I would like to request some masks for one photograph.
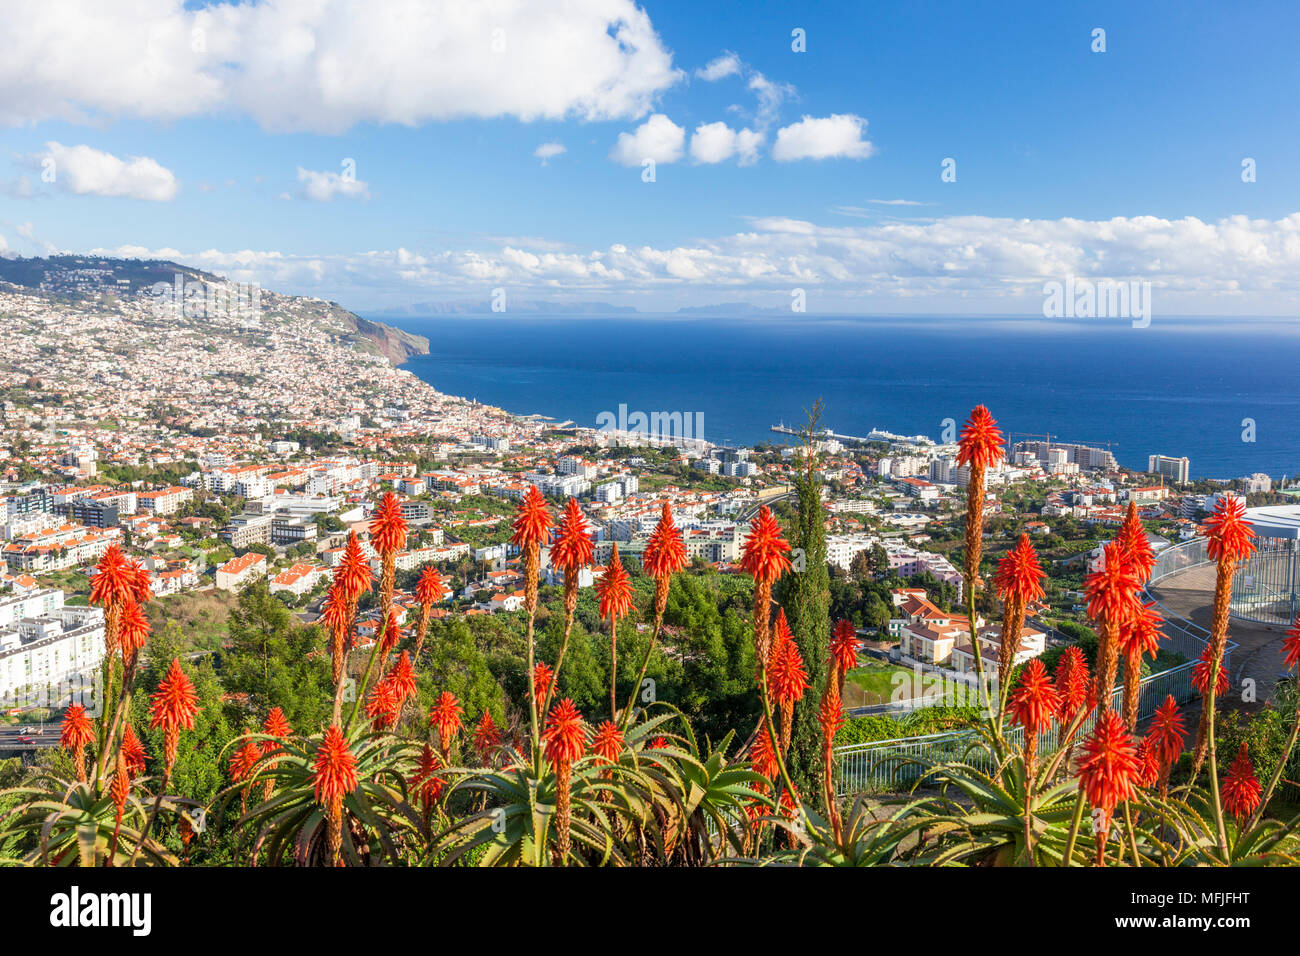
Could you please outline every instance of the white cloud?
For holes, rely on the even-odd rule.
[[[299,182],[303,184],[303,194],[305,198],[319,202],[329,202],[338,197],[368,200],[370,196],[368,184],[352,175],[347,176],[330,171],[312,171],[298,166],[297,173]]]
[[[540,159],[543,166],[547,165],[548,160],[563,154],[568,150],[559,142],[548,142],[542,144],[537,147],[533,154],[536,157]]]
[[[698,163],[710,164],[719,163],[736,156],[740,166],[751,165],[757,161],[758,150],[764,139],[763,135],[748,129],[734,130],[721,121],[698,126],[691,137],[690,152],[692,159]]]
[[[129,198],[153,201],[170,201],[178,194],[179,185],[173,173],[151,157],[129,157],[125,160],[86,145],[68,146],[52,141],[46,143],[46,152],[34,160],[44,168],[52,171],[54,184],[65,191],[80,195]]]
[[[359,306],[382,297],[406,296],[406,301],[470,294],[486,296],[485,283],[505,283],[533,294],[596,292],[630,294],[668,290],[772,292],[788,296],[791,287],[813,288],[849,299],[943,298],[1003,308],[1018,301],[1030,312],[1041,308],[1043,282],[1073,277],[1151,282],[1162,309],[1182,302],[1202,311],[1236,312],[1244,308],[1300,309],[1300,214],[1277,220],[1250,219],[1239,215],[1207,223],[1193,217],[1171,220],[1147,216],[1094,221],[1073,219],[1033,220],[960,215],[927,222],[899,222],[835,228],[787,218],[755,219],[746,232],[662,248],[620,242],[601,249],[569,251],[526,240],[503,243],[494,250],[378,251],[350,255],[318,256],[255,251],[180,253],[174,250],[94,250],[90,253],[175,259],[272,289],[319,295]]]
[[[710,61],[706,66],[695,71],[695,76],[707,82],[714,82],[729,76],[740,74],[743,65],[740,59],[735,53],[727,51]]]
[[[632,133],[620,133],[609,158],[625,166],[638,166],[648,159],[660,164],[676,162],[682,157],[685,140],[685,129],[672,122],[665,114],[654,114]]]
[[[339,133],[362,122],[413,124],[464,117],[627,119],[646,115],[658,95],[683,78],[644,11],[632,0],[399,0],[381,4],[359,4],[345,0],[281,0],[258,3],[219,2],[192,10],[181,0],[8,0],[0,10],[5,55],[0,60],[0,124],[25,124],[53,118],[85,122],[104,115],[164,120],[223,111],[247,115],[269,130]]]
[[[805,115],[802,120],[778,130],[772,153],[773,158],[782,162],[806,159],[846,158],[865,159],[875,152],[872,144],[862,138],[867,124],[866,120],[853,114],[834,114],[823,119]]]
[[[897,199],[873,199],[868,200],[872,204],[899,206],[919,206],[928,205],[927,203],[899,198]]]

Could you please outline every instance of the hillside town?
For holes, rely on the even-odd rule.
[[[305,621],[313,620],[349,532],[357,533],[377,572],[380,560],[368,540],[369,511],[380,492],[395,492],[413,533],[395,565],[400,572],[432,565],[451,571],[439,616],[511,614],[524,603],[518,556],[510,541],[509,514],[531,485],[558,504],[577,498],[596,541],[596,567],[582,576],[580,587],[592,588],[616,543],[624,558],[638,558],[667,502],[696,565],[734,574],[757,505],[788,499],[799,446],[721,447],[684,434],[588,427],[514,414],[438,392],[383,354],[329,303],[259,291],[260,311],[224,321],[159,306],[155,292],[117,277],[121,267],[88,261],[84,269],[47,276],[38,288],[0,284],[0,325],[11,347],[0,383],[5,444],[0,450],[0,618],[0,695],[11,696],[92,673],[103,630],[84,609],[94,564],[113,542],[143,564],[155,597],[165,600],[191,594],[235,595],[257,579]],[[969,619],[949,610],[962,602],[962,575],[951,559],[969,472],[956,461],[956,445],[890,434],[854,445],[826,433],[814,434],[826,504],[827,563],[839,574],[864,573],[917,585],[892,591],[890,607],[862,625],[877,651],[901,663],[968,673],[972,668]],[[1257,474],[1200,494],[1186,482],[1186,460],[1152,456],[1150,473],[1129,472],[1105,448],[1025,440],[988,474],[988,513],[1007,535],[1023,530],[1051,555],[1056,611],[1075,612],[1078,575],[1093,569],[1133,502],[1156,550],[1199,534],[1199,521],[1224,496],[1271,494],[1271,481]],[[1017,663],[1045,648],[1044,631],[1027,626]],[[542,551],[547,583],[563,580]],[[980,640],[997,642],[996,628],[984,628]],[[403,614],[413,605],[407,593],[397,603]]]

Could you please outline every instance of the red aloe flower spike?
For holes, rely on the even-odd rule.
[[[1256,776],[1248,754],[1247,744],[1243,743],[1223,782],[1222,789],[1224,808],[1240,821],[1251,815],[1258,808],[1262,796],[1263,788]]]
[[[606,720],[597,729],[592,742],[592,750],[604,763],[617,763],[624,746],[623,734],[612,721]]]
[[[1252,527],[1246,516],[1245,506],[1240,499],[1220,496],[1213,514],[1203,523],[1208,541],[1208,555],[1213,560],[1224,559],[1233,562],[1240,561],[1255,552],[1256,548],[1252,540],[1255,535]]]
[[[616,619],[627,616],[632,608],[632,588],[630,576],[623,566],[616,542],[613,546],[610,560],[604,572],[595,585],[601,618]]]
[[[197,692],[187,675],[181,670],[178,659],[174,659],[167,673],[152,696],[152,705],[150,709],[151,727],[164,730],[164,763],[168,775],[175,762],[180,729],[193,730],[194,719],[199,709]]]
[[[535,485],[530,485],[520,502],[512,522],[512,542],[522,550],[537,547],[547,542],[554,520],[547,508],[545,499]]]
[[[133,777],[140,775],[145,771],[147,755],[131,724],[127,722],[122,736],[120,748],[120,755],[129,775]]]
[[[557,781],[556,822],[558,833],[558,846],[561,860],[567,862],[570,844],[571,809],[570,804],[570,771],[572,762],[580,758],[585,751],[586,743],[581,716],[570,698],[563,698],[549,713],[542,736],[545,744],[545,755],[556,771]]]
[[[988,409],[982,405],[973,409],[959,436],[959,446],[957,460],[958,465],[969,466],[973,468],[987,469],[1004,458],[1004,438]]]
[[[335,569],[333,581],[340,586],[340,595],[348,601],[356,600],[362,594],[371,590],[373,579],[373,573],[355,532],[350,532],[343,555]]]
[[[1059,716],[1065,722],[1072,721],[1078,713],[1088,705],[1091,681],[1087,663],[1081,650],[1074,644],[1066,648],[1057,664],[1056,683],[1060,697]]]
[[[342,807],[344,797],[354,791],[358,785],[355,756],[351,752],[347,742],[338,726],[332,724],[327,729],[316,755],[313,771],[314,791],[316,802],[325,809],[329,858],[332,865],[341,865],[340,854],[342,835]]]
[[[1284,655],[1284,663],[1288,669],[1294,669],[1300,661],[1300,615],[1297,616],[1291,627],[1287,632],[1282,644]]]
[[[1137,513],[1136,502],[1130,501],[1126,517],[1115,540],[1119,542],[1126,552],[1128,562],[1135,572],[1140,583],[1145,584],[1150,578],[1156,559],[1145,530],[1142,525]]]
[[[1182,754],[1185,744],[1186,730],[1183,718],[1172,695],[1168,695],[1165,701],[1158,707],[1147,732],[1147,739],[1154,744],[1160,760],[1166,766],[1172,766]]]
[[[1019,682],[1008,702],[1008,709],[1012,721],[1024,727],[1024,743],[1026,760],[1031,774],[1036,755],[1038,735],[1050,725],[1053,716],[1060,708],[1061,698],[1041,661],[1035,657],[1022,671]]]
[[[60,728],[60,745],[73,753],[76,766],[77,779],[82,782],[86,782],[86,776],[84,756],[86,747],[93,741],[95,736],[92,722],[87,716],[84,706],[77,703],[67,708]]]
[[[480,761],[486,763],[492,752],[500,745],[502,736],[489,711],[485,710],[482,714],[474,733],[473,744],[474,750]]]
[[[118,633],[117,644],[123,658],[124,666],[133,667],[138,653],[145,645],[150,634],[151,626],[140,605],[134,598],[129,597],[122,603],[117,621]]]
[[[461,718],[463,711],[455,695],[444,690],[431,710],[429,716],[430,724],[438,729],[440,746],[444,755],[448,754],[461,727]]]
[[[415,771],[410,780],[410,788],[426,809],[436,804],[444,789],[445,781],[440,772],[443,768],[442,760],[426,742]]]
[[[1093,733],[1084,742],[1085,755],[1080,763],[1079,778],[1081,787],[1090,804],[1102,812],[1097,834],[1099,863],[1104,861],[1104,850],[1112,812],[1118,804],[1132,798],[1140,769],[1136,745],[1119,716],[1109,710],[1102,710]]]
[[[405,544],[407,533],[407,524],[396,496],[391,492],[386,492],[382,498],[371,519],[369,527],[370,539],[376,550],[382,555],[397,553]]]
[[[667,578],[685,568],[689,560],[682,533],[675,524],[669,504],[665,502],[662,507],[661,517],[650,537],[643,553],[642,563],[647,573],[657,580]]]
[[[539,701],[546,699],[554,680],[554,671],[544,662],[539,662],[534,666],[533,681],[534,694]]]
[[[575,499],[570,497],[550,549],[550,560],[552,565],[564,571],[567,577],[579,570],[590,566],[594,559],[594,541],[587,525],[587,521]]]
[[[855,668],[858,662],[858,654],[861,647],[854,625],[849,620],[841,620],[834,626],[830,647],[830,654],[835,670],[838,694],[842,697],[844,680],[847,673]]]
[[[791,549],[776,519],[767,507],[763,506],[751,524],[750,532],[742,547],[741,567],[757,582],[771,584],[793,567],[787,556]]]

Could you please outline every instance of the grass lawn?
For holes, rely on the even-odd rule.
[[[911,669],[874,661],[850,671],[846,676],[845,693],[845,706],[850,708],[891,702],[897,692],[900,699],[939,692],[934,675],[923,674],[918,687],[916,673]],[[944,694],[956,686],[950,681],[944,680]]]

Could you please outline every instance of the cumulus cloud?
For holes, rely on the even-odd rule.
[[[685,128],[675,124],[665,114],[654,114],[632,133],[620,133],[614,147],[609,155],[612,160],[625,166],[638,166],[648,159],[658,164],[666,164],[675,162],[682,158],[685,140]]]
[[[84,122],[106,115],[168,120],[220,111],[250,116],[268,130],[340,133],[362,122],[413,124],[464,117],[631,119],[647,114],[657,95],[683,78],[645,12],[632,0],[433,0],[420,3],[358,4],[345,0],[286,0],[258,3],[217,2],[190,10],[182,0],[7,0],[0,18],[6,53],[0,60],[0,124],[25,124],[53,118]]]
[[[318,202],[329,202],[338,197],[368,200],[370,196],[368,184],[352,175],[345,175],[329,171],[313,171],[298,166],[297,171],[298,179],[302,186],[302,193],[305,198]]]
[[[557,142],[548,142],[540,145],[535,149],[533,155],[541,160],[541,164],[545,166],[548,160],[563,154],[567,151],[563,145]]]
[[[725,161],[735,156],[740,166],[753,165],[758,159],[758,150],[764,139],[763,135],[749,129],[733,130],[721,121],[698,126],[691,137],[690,154],[696,163],[713,164]]]
[[[42,175],[60,189],[75,194],[138,199],[152,201],[168,201],[174,199],[180,188],[173,173],[153,158],[129,156],[124,160],[114,155],[85,145],[67,146],[51,141],[46,143],[46,152],[34,158],[43,171]]]
[[[742,61],[735,53],[727,51],[710,61],[706,66],[695,71],[695,76],[707,82],[714,82],[732,75],[739,75],[742,69]]]
[[[349,255],[317,256],[255,251],[92,250],[92,254],[171,258],[269,288],[356,302],[399,291],[413,301],[429,295],[484,293],[488,282],[546,294],[588,292],[628,294],[666,290],[787,292],[794,287],[814,288],[847,298],[953,297],[994,306],[1016,300],[1041,303],[1043,283],[1070,277],[1151,282],[1160,302],[1180,301],[1230,312],[1252,303],[1297,305],[1300,295],[1300,212],[1276,221],[1235,216],[1208,223],[1192,217],[1172,220],[1146,216],[1095,221],[1073,219],[1035,220],[966,216],[855,227],[830,227],[790,218],[755,218],[746,232],[669,247],[616,243],[601,249],[570,251],[525,240],[505,242],[494,250],[378,251]]]
[[[773,158],[781,162],[809,159],[847,158],[864,159],[872,155],[875,149],[870,142],[863,139],[867,120],[853,114],[834,114],[828,117],[816,118],[805,115],[800,121],[778,130],[772,153]]]

